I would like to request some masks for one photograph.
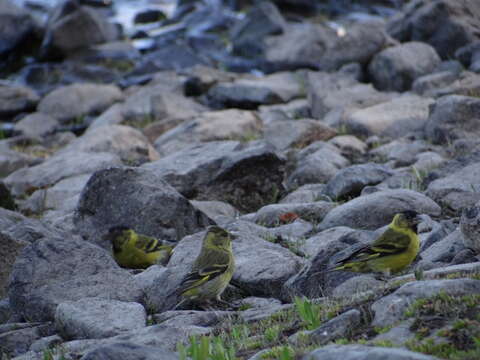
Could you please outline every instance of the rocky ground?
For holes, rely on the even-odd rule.
[[[301,1],[249,2],[181,1],[169,17],[157,10],[138,12],[135,27],[126,30],[110,22],[113,13],[107,1],[69,1],[53,7],[45,24],[29,9],[0,0],[0,52],[2,80],[0,84],[0,299],[0,358],[21,360],[174,359],[316,359],[373,360],[480,359],[480,2],[473,0],[362,1]],[[420,225],[421,253],[407,272],[383,281],[371,275],[324,271],[336,254],[352,245],[373,240],[397,212],[409,209],[421,213],[424,220]],[[206,226],[216,223],[232,233],[237,268],[224,297],[235,306],[209,311],[172,309],[178,299],[171,294],[195,258]],[[119,268],[102,237],[109,227],[121,224],[176,245],[167,267],[155,265],[142,272]]]

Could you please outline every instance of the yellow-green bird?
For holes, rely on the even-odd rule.
[[[234,273],[235,265],[230,234],[225,230],[217,226],[209,226],[202,242],[202,246],[200,252],[192,266],[191,271],[185,276],[176,292],[184,298],[175,308],[177,308],[186,301],[203,302],[208,302],[213,299],[222,302],[221,295],[229,283]]]
[[[388,227],[371,245],[367,245],[360,248],[355,251],[346,258],[336,263],[330,271],[337,270],[341,270],[357,272],[378,272],[388,276],[392,273],[396,273],[404,269],[411,264],[418,254],[420,242],[417,233],[417,226],[421,219],[415,211],[405,211],[395,215]]]
[[[104,238],[112,243],[113,251],[113,257],[120,266],[133,269],[144,269],[155,264],[166,265],[171,255],[173,248],[169,245],[165,245],[155,238],[139,234],[132,229],[125,226],[116,226],[110,228]]]

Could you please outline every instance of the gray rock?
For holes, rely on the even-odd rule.
[[[339,154],[339,150],[331,145],[320,142],[315,142],[297,154],[296,159],[296,167],[287,179],[287,185],[290,189],[311,183],[326,183],[336,175],[340,169],[349,165],[349,162],[346,158]]]
[[[354,328],[360,325],[361,319],[361,315],[360,311],[356,309],[352,309],[341,314],[328,321],[317,328],[310,333],[310,337],[316,344],[323,345],[327,343],[336,339],[348,337]]]
[[[30,114],[23,118],[17,123],[15,125],[15,130],[19,131],[24,135],[30,137],[43,137],[53,132],[59,125],[58,121],[52,117],[42,113],[36,112],[31,114]]]
[[[247,309],[242,311],[238,311],[237,314],[239,318],[246,322],[254,322],[270,318],[276,313],[287,310],[292,308],[292,304],[282,304],[279,300],[272,298],[266,298],[248,297],[240,300],[240,305],[245,305],[252,306]]]
[[[421,214],[440,215],[441,209],[434,201],[422,194],[411,190],[388,190],[376,192],[372,194],[359,197],[337,207],[330,211],[319,226],[320,229],[327,229],[336,226],[346,226],[359,229],[376,229],[386,224],[388,224],[396,213],[407,210],[414,210]]]
[[[44,321],[53,320],[57,305],[63,302],[82,299],[88,297],[96,297],[115,300],[140,302],[142,296],[142,292],[128,272],[119,268],[112,257],[104,250],[94,245],[76,238],[71,238],[66,241],[61,238],[49,238],[38,240],[25,248],[15,262],[11,274],[9,288],[9,297],[13,312],[19,314],[32,321]]]
[[[0,43],[2,44],[0,47],[0,56],[4,57],[11,56],[16,48],[17,48],[28,38],[32,39],[35,28],[35,24],[34,20],[28,12],[28,11],[18,6],[14,3],[9,1],[3,1],[0,5],[0,23],[2,24],[2,28],[0,31]]]
[[[7,119],[7,117],[11,117],[19,113],[33,110],[39,100],[39,96],[31,89],[27,87],[14,84],[3,81],[0,84],[0,119]],[[3,47],[5,43],[2,38],[2,45],[0,48],[0,53],[2,53],[1,47]],[[2,18],[2,14],[0,12],[0,22]]]
[[[29,350],[32,351],[37,352],[37,353],[45,351],[45,350],[54,348],[59,345],[63,342],[63,340],[60,336],[56,335],[49,335],[51,336],[46,336],[39,339],[33,342],[30,346]]]
[[[336,360],[340,358],[344,360],[382,360],[386,359],[391,360],[438,360],[438,358],[414,352],[404,349],[381,347],[373,347],[365,345],[358,345],[329,345],[315,350],[304,356],[303,360]]]
[[[465,247],[472,249],[476,254],[480,254],[480,225],[479,218],[480,210],[477,203],[476,206],[469,208],[465,209],[462,213],[460,221],[460,230],[462,234]]]
[[[333,199],[340,199],[357,196],[365,186],[372,185],[376,185],[392,175],[394,174],[388,167],[373,163],[366,163],[368,164],[354,165],[340,170],[327,184],[325,190],[325,194],[329,196]]]
[[[452,296],[458,296],[476,294],[480,294],[480,280],[466,279],[455,279],[451,280],[431,280],[411,282],[404,285],[390,295],[381,298],[371,305],[375,315],[372,326],[386,326],[391,325],[404,318],[404,314],[408,307],[417,299],[431,297],[441,292],[445,293]]]
[[[338,148],[343,156],[349,158],[360,155],[366,153],[368,147],[366,143],[356,137],[352,135],[339,135],[330,140],[328,143],[332,144]]]
[[[229,311],[203,311],[183,310],[178,311],[166,311],[160,314],[153,315],[153,319],[157,325],[158,324],[179,327],[189,326],[210,327],[215,326],[225,320],[234,317],[234,313]]]
[[[430,1],[422,0],[409,3],[405,6],[403,10],[391,18],[387,25],[387,30],[390,35],[403,42],[408,41],[420,41],[428,43],[434,47],[440,56],[444,59],[453,58],[456,50],[478,38],[477,29],[476,25],[480,20],[480,15],[478,9],[478,3],[474,0],[469,0],[460,2],[453,0]]]
[[[109,249],[110,244],[106,244],[102,237],[110,227],[121,225],[131,227],[140,233],[163,240],[178,241],[186,235],[198,231],[212,223],[208,217],[198,210],[158,175],[152,171],[142,168],[111,168],[94,173],[81,194],[74,220],[75,225],[79,233],[87,240]]]
[[[13,238],[5,233],[0,231],[0,258],[3,259],[0,265],[0,299],[6,296],[7,285],[13,264],[15,260],[25,246],[29,244],[28,242],[18,239]]]
[[[428,196],[454,211],[459,212],[464,208],[475,205],[480,199],[480,195],[479,191],[480,187],[479,179],[480,173],[480,161],[466,166],[458,170],[452,171],[444,177],[433,181],[429,184],[426,193]]]
[[[452,95],[439,98],[431,110],[429,119],[425,127],[425,132],[428,139],[437,144],[447,144],[456,139],[469,138],[473,138],[477,139],[480,134],[480,127],[478,124],[478,119],[480,108],[480,99],[472,97],[456,95]]]
[[[298,218],[315,223],[321,222],[328,212],[336,206],[335,203],[323,201],[317,201],[319,202],[297,204],[299,203],[289,204],[273,204],[265,206],[258,210],[255,215],[253,221],[267,227],[276,226],[283,222],[289,222],[287,221],[282,219],[282,215],[292,213],[299,217]]]
[[[78,50],[86,48],[92,45],[116,40],[120,37],[120,33],[117,27],[113,24],[108,22],[103,15],[92,7],[82,6],[76,2],[60,3],[50,14],[42,46],[43,55],[47,57],[54,57],[60,55],[68,55]]]
[[[175,360],[179,357],[172,351],[167,351],[166,349],[152,346],[145,346],[136,344],[129,342],[121,342],[113,344],[105,345],[97,347],[93,350],[85,354],[80,360],[108,360],[112,359],[133,360]]]
[[[396,345],[401,346],[406,342],[411,339],[415,338],[415,333],[410,330],[414,320],[412,319],[408,319],[395,326],[384,333],[382,333],[374,337],[371,341],[374,345],[377,342],[381,342],[383,341],[390,342]]]
[[[395,167],[412,165],[416,161],[419,154],[426,151],[436,150],[436,147],[433,146],[422,140],[416,140],[412,141],[407,138],[401,138],[380,146],[370,151],[371,154],[383,160],[391,161],[393,166]]]
[[[375,135],[388,136],[394,138],[408,134],[408,133],[422,130],[428,119],[429,111],[429,106],[434,103],[433,99],[420,97],[412,94],[406,94],[385,102],[361,109],[353,111],[346,117],[345,122],[347,127],[352,133],[362,135]]]
[[[42,337],[48,336],[53,334],[54,329],[51,323],[43,324],[34,323],[23,326],[17,329],[12,325],[12,330],[0,333],[0,348],[2,349],[2,353],[7,356],[12,358],[22,354],[28,351],[31,344]]]
[[[261,142],[254,142],[250,144],[244,144],[234,141],[223,141],[221,142],[211,142],[201,145],[191,147],[151,163],[143,165],[142,168],[148,169],[177,189],[180,193],[190,199],[203,200],[216,200],[228,202],[241,211],[253,211],[273,201],[283,189],[282,184],[285,160],[276,153],[271,145]]]
[[[431,74],[425,75],[416,79],[412,85],[412,90],[416,93],[426,96],[433,96],[437,93],[438,89],[444,88],[452,84],[456,80],[458,79],[458,74],[450,71],[444,71]]]
[[[329,244],[334,242],[346,235],[355,233],[355,230],[344,226],[340,226],[327,229],[317,234],[312,237],[307,238],[303,245],[299,247],[301,251],[306,254],[307,257],[312,258],[322,249],[329,247]]]
[[[360,275],[351,278],[342,283],[333,290],[332,296],[338,298],[344,298],[348,299],[350,297],[354,294],[360,293],[375,289],[379,289],[384,287],[384,282],[376,279],[371,275]]]
[[[22,168],[38,164],[39,163],[38,159],[30,155],[10,149],[10,146],[6,147],[1,146],[0,151],[0,177],[6,177],[12,173]],[[0,145],[2,142],[0,139]]]
[[[142,305],[137,303],[103,299],[99,298],[85,298],[77,301],[63,302],[57,306],[55,316],[55,326],[58,333],[65,339],[94,339],[111,337],[130,330],[138,330],[146,326],[146,312]]]
[[[436,242],[423,251],[421,253],[421,260],[419,264],[426,262],[433,262],[448,263],[452,262],[455,256],[461,251],[465,249],[462,233],[457,229],[439,241]]]
[[[159,156],[147,139],[139,130],[127,126],[119,125],[113,125],[109,126],[103,126],[90,131],[87,130],[84,135],[71,142],[64,148],[55,154],[58,155],[70,152],[75,152],[96,153],[100,152],[111,153],[119,156],[124,163],[128,165],[139,165],[146,162],[157,160]]]
[[[308,203],[315,202],[321,200],[327,200],[324,194],[326,184],[307,184],[302,186],[296,190],[290,193],[278,202],[279,204],[302,203]]]
[[[115,102],[122,100],[122,94],[119,88],[115,85],[87,84],[73,84],[57,88],[44,97],[38,105],[38,111],[45,114],[53,117],[62,123],[64,123],[89,115],[99,114],[105,110]]]
[[[233,107],[247,109],[255,109],[260,105],[266,105],[287,102],[302,95],[302,86],[298,75],[290,72],[280,72],[260,78],[241,78],[230,83],[220,83],[209,89],[207,96],[210,102],[214,107],[221,108]]]
[[[229,204],[225,202],[219,201],[199,201],[193,200],[190,201],[193,206],[205,214],[219,224],[223,223],[227,223],[234,219],[239,215],[239,211]]]
[[[11,310],[10,303],[8,298],[4,298],[0,300],[0,324],[7,322],[11,315]]]
[[[32,167],[19,169],[8,176],[4,181],[11,191],[14,196],[19,196],[30,193],[40,188],[49,187],[66,178],[84,174],[88,174],[100,169],[108,167],[121,165],[121,161],[119,157],[113,154],[100,152],[96,153],[71,152],[52,156],[40,164]]]
[[[433,47],[427,44],[418,42],[409,42],[389,48],[388,48],[375,55],[368,69],[373,82],[376,87],[381,90],[405,91],[410,89],[413,82],[418,77],[431,73],[441,62],[440,58]]]

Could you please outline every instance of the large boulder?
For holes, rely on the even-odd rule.
[[[475,0],[438,0],[434,1],[428,0],[419,0],[408,2],[405,6],[402,12],[392,17],[387,26],[388,33],[395,38],[403,42],[408,41],[418,41],[425,42],[434,47],[439,55],[444,59],[453,58],[456,50],[474,41],[479,39],[478,28],[478,24],[480,20],[480,4]]]
[[[409,90],[414,80],[419,77],[431,73],[440,64],[441,60],[434,48],[427,44],[416,42],[410,42],[383,50],[374,57],[369,65],[369,73],[375,86],[380,90],[401,91]]]
[[[208,217],[197,209],[185,198],[153,171],[141,168],[110,168],[94,173],[81,194],[74,220],[78,232],[87,240],[105,247],[110,245],[103,242],[102,237],[110,227],[119,225],[128,226],[143,234],[161,239],[175,242],[187,235],[199,231],[213,222]]]
[[[154,162],[142,165],[142,168],[150,170],[157,176],[166,181],[187,198],[199,200],[217,200],[229,202],[241,211],[253,211],[264,205],[271,203],[283,190],[282,184],[285,160],[277,154],[271,145],[261,142],[253,142],[249,144],[242,144],[236,141],[217,141],[190,147],[184,150],[172,154]]]
[[[111,255],[99,247],[75,237],[67,239],[57,237],[38,240],[25,248],[15,262],[11,274],[9,288],[9,294],[10,302],[13,312],[31,321],[53,321],[57,307],[61,302],[78,300],[83,298],[94,297],[124,301],[140,302],[142,298],[142,291],[134,281],[134,277],[126,271],[119,268]]]

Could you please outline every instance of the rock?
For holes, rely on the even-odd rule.
[[[447,144],[456,139],[477,138],[480,134],[480,128],[477,123],[478,115],[480,108],[480,99],[471,97],[456,95],[450,95],[438,99],[432,108],[429,119],[425,126],[425,132],[428,139],[436,144]]]
[[[4,182],[10,188],[13,195],[18,196],[25,194],[31,193],[38,189],[48,187],[66,178],[91,173],[97,170],[112,166],[117,166],[121,165],[121,161],[118,156],[112,154],[100,152],[96,153],[70,152],[63,154],[55,155],[49,158],[41,164],[27,168],[23,168],[16,171],[5,178]]]
[[[167,17],[166,16],[161,10],[157,9],[148,9],[137,13],[134,18],[133,21],[135,24],[139,24],[157,22],[165,19]]]
[[[10,304],[8,298],[4,298],[0,300],[0,324],[6,323],[9,319],[11,315],[11,309]]]
[[[122,100],[122,94],[120,90],[117,86],[113,85],[93,84],[86,83],[84,84],[74,84],[60,87],[54,90],[44,97],[38,105],[38,111],[45,114],[53,117],[62,123],[66,123],[84,116],[98,114],[104,111],[115,102]]]
[[[381,49],[385,42],[385,36],[379,23],[355,23],[343,29],[345,33],[341,35],[330,28],[319,24],[310,24],[304,23],[287,25],[283,35],[267,37],[265,41],[266,47],[266,59],[275,63],[302,63],[315,64],[321,71],[334,71],[346,64],[357,62],[361,64],[367,64],[371,57]]]
[[[390,342],[396,345],[401,346],[409,340],[415,338],[415,333],[410,330],[414,321],[413,319],[408,319],[395,326],[386,332],[380,334],[374,337],[371,341],[373,344],[381,342]]]
[[[0,22],[2,25],[0,32],[0,56],[3,58],[10,56],[28,39],[31,41],[34,36],[34,32],[36,27],[35,22],[31,15],[25,10],[18,6],[14,3],[9,1],[3,1],[0,5]]]
[[[328,321],[312,331],[309,335],[310,339],[319,345],[324,345],[331,341],[341,338],[346,338],[351,332],[353,328],[360,325],[361,321],[361,315],[360,311],[356,309],[352,309],[341,314]]]
[[[387,25],[387,30],[390,35],[402,42],[409,41],[420,41],[428,43],[435,48],[439,55],[444,59],[453,58],[456,50],[478,38],[477,27],[474,25],[480,21],[480,15],[478,4],[475,0],[468,0],[460,2],[453,0],[447,0],[431,1],[421,0],[408,4],[403,8],[403,12],[399,13],[391,18]]]
[[[295,120],[288,120],[272,121],[266,124],[263,131],[265,140],[271,143],[279,150],[285,150],[289,148],[303,148],[316,141],[327,141],[336,135],[336,131],[320,121],[312,119],[297,119]]]
[[[336,206],[335,203],[323,201],[317,201],[319,202],[305,203],[281,204],[273,204],[265,206],[259,209],[254,216],[253,221],[264,226],[271,227],[277,226],[283,222],[281,217],[287,214],[292,214],[301,219],[315,223],[321,222],[328,212]]]
[[[394,173],[387,167],[373,163],[365,163],[367,164],[355,165],[340,170],[327,184],[325,190],[325,194],[329,196],[333,199],[337,199],[350,198],[358,196],[364,187],[370,185],[376,185],[392,175]]]
[[[107,360],[111,359],[134,360],[174,360],[178,359],[177,355],[172,351],[167,351],[166,349],[152,346],[144,346],[129,342],[121,342],[112,344],[99,346],[85,354],[80,360]]]
[[[331,295],[336,298],[342,298],[347,299],[353,295],[351,294],[356,294],[369,291],[376,289],[380,289],[384,286],[384,282],[376,279],[371,275],[361,275],[349,278],[334,289]]]
[[[443,280],[432,280],[411,282],[404,285],[390,295],[381,298],[371,305],[375,315],[372,326],[386,326],[391,325],[404,318],[404,314],[407,309],[415,300],[435,296],[441,292],[453,296],[471,295],[480,293],[480,280],[466,279]]]
[[[30,351],[33,351],[39,353],[44,351],[48,349],[51,349],[61,344],[63,341],[61,337],[57,335],[52,335],[50,336],[46,336],[39,339],[33,342],[30,346]]]
[[[438,89],[444,88],[452,84],[459,77],[456,73],[449,71],[444,71],[442,72],[436,72],[432,74],[425,75],[418,78],[413,82],[412,87],[413,92],[426,96],[436,96]]]
[[[428,119],[429,113],[429,106],[434,103],[434,99],[425,98],[414,95],[407,94],[397,97],[390,101],[353,111],[346,117],[345,121],[347,128],[351,133],[362,135],[375,135],[388,136],[393,138],[402,136],[414,131],[422,131]]]
[[[317,72],[308,72],[308,98],[311,109],[311,113],[314,118],[322,119],[331,111],[337,110],[344,111],[360,109],[388,101],[393,98],[393,94],[379,92],[370,84],[360,84],[352,75],[340,72],[335,73]]]
[[[118,155],[124,163],[132,165],[132,164],[139,165],[146,162],[157,160],[159,156],[144,135],[139,131],[128,126],[118,125],[112,125],[110,126],[103,126],[90,131],[89,129],[81,136],[56,153],[56,155],[64,154],[70,152],[99,153],[103,152]]]
[[[463,236],[463,240],[465,247],[472,249],[476,254],[480,254],[480,225],[479,218],[480,210],[477,203],[477,205],[470,208],[464,209],[461,216],[460,223],[460,230]]]
[[[271,318],[275,314],[279,312],[287,310],[292,308],[292,304],[287,304],[283,305],[279,300],[272,298],[264,298],[248,297],[241,300],[241,306],[243,305],[252,306],[246,310],[240,311],[236,314],[245,322],[255,322],[266,319]]]
[[[277,7],[272,3],[268,1],[264,1],[256,4],[250,8],[242,20],[233,25],[230,32],[230,37],[232,42],[234,54],[239,56],[254,57],[263,53],[262,43],[265,36],[281,34],[286,26],[286,22]]]
[[[13,119],[13,116],[19,113],[31,111],[35,108],[39,100],[39,96],[31,89],[25,86],[18,85],[5,81],[0,81],[0,119],[5,120]],[[0,20],[1,18],[1,12],[0,14]]]
[[[428,186],[426,193],[431,198],[452,210],[455,212],[459,212],[464,208],[475,205],[480,199],[480,194],[477,189],[479,188],[480,162],[477,162],[466,166],[457,171],[451,171],[449,175],[431,182]]]
[[[205,214],[210,218],[214,220],[218,224],[227,223],[236,218],[239,214],[238,210],[231,205],[227,203],[219,201],[197,201],[194,200],[190,201],[193,206]]]
[[[50,323],[42,324],[36,323],[15,329],[13,325],[11,330],[0,333],[0,347],[4,355],[12,358],[22,354],[28,351],[31,344],[42,337],[52,335],[54,330],[53,327]],[[15,324],[6,324],[10,326]]]
[[[165,325],[178,327],[189,326],[212,327],[229,318],[234,314],[229,311],[205,311],[183,310],[177,311],[166,311],[160,314],[155,314],[153,318],[156,324],[160,324]]]
[[[419,268],[426,264],[435,263],[439,263],[443,264],[452,262],[456,255],[461,251],[465,249],[463,242],[463,238],[459,230],[455,230],[442,239],[436,242],[424,250],[420,252],[421,257],[421,261],[419,263]]]
[[[375,347],[364,345],[336,345],[332,344],[315,350],[306,355],[304,359],[317,360],[335,360],[340,358],[344,360],[381,360],[385,359],[394,360],[438,360],[438,358],[399,348],[381,347]]]
[[[186,121],[166,132],[156,139],[155,146],[161,155],[167,156],[177,151],[183,150],[195,144],[200,144],[204,142],[219,140],[230,140],[247,141],[251,138],[260,137],[262,126],[262,122],[253,112],[234,109],[227,110],[209,112],[205,112],[188,121]]]
[[[416,140],[412,141],[404,138],[403,139],[395,140],[384,145],[379,146],[369,152],[371,154],[381,159],[391,162],[394,167],[401,167],[409,166],[415,163],[419,154],[426,151],[439,150],[439,149],[422,140]]]
[[[337,207],[328,213],[320,225],[320,229],[327,229],[334,226],[346,226],[359,229],[375,229],[389,223],[396,213],[407,210],[414,210],[421,214],[439,215],[441,211],[440,207],[431,199],[420,193],[411,190],[401,189],[399,190],[388,190],[376,192],[372,194],[359,197]]]
[[[102,237],[110,227],[121,225],[131,227],[139,233],[162,240],[177,242],[186,235],[199,231],[213,222],[207,216],[195,208],[182,196],[152,171],[142,168],[110,168],[94,173],[81,194],[74,220],[75,225],[79,233],[87,240],[108,248],[111,244],[106,244]]]
[[[15,124],[15,130],[20,132],[24,135],[28,137],[37,137],[41,138],[45,136],[54,132],[59,126],[59,122],[54,118],[42,113],[37,112],[26,116],[21,120]]]
[[[110,23],[96,10],[90,7],[82,6],[77,2],[73,1],[68,1],[58,5],[50,14],[41,50],[44,57],[51,58],[68,55],[78,50],[86,48],[92,45],[116,40],[120,37],[120,33],[118,29],[114,24]]]
[[[288,188],[292,189],[310,183],[326,183],[336,175],[340,169],[349,165],[349,161],[341,155],[340,156],[338,149],[329,144],[321,142],[315,142],[298,153],[296,157],[296,167],[286,180]]]
[[[0,299],[6,296],[6,292],[10,274],[13,264],[23,248],[28,244],[28,242],[18,239],[13,238],[5,233],[0,232],[0,256],[3,260],[0,266]]]
[[[409,90],[414,80],[419,77],[431,73],[440,64],[441,60],[434,48],[427,44],[416,42],[410,42],[389,48],[382,51],[375,56],[369,66],[368,70],[374,84],[379,90],[402,91]]]
[[[342,155],[348,158],[357,157],[363,154],[367,151],[367,144],[353,135],[338,135],[327,142],[337,147],[340,151]]]
[[[225,108],[232,107],[246,109],[255,109],[260,105],[264,105],[287,102],[302,95],[302,90],[300,76],[294,73],[288,72],[280,72],[260,78],[241,78],[230,83],[220,83],[210,88],[207,95],[210,103],[217,108]]]
[[[13,312],[21,315],[31,321],[53,321],[58,304],[67,301],[79,300],[86,297],[96,297],[114,300],[140,302],[143,293],[135,283],[133,277],[127,272],[119,268],[111,256],[104,250],[90,243],[72,237],[66,241],[61,238],[49,238],[38,240],[25,248],[17,259],[12,269],[9,287],[9,297]]]
[[[328,199],[324,196],[325,184],[307,184],[300,187],[296,190],[290,193],[278,202],[279,204],[302,203],[309,203],[321,200],[326,200]]]
[[[337,241],[341,238],[347,235],[354,234],[356,231],[350,228],[342,226],[338,226],[340,227],[335,227],[325,230],[306,239],[304,244],[299,249],[304,252],[308,258],[313,258],[321,249],[325,249],[330,244]]]
[[[306,118],[310,117],[310,110],[308,102],[306,98],[299,98],[301,99],[296,99],[284,104],[265,105],[259,106],[259,116],[263,119],[265,115],[263,114],[269,114],[273,113],[273,116],[277,116],[280,113],[285,115],[289,119],[297,119]]]
[[[182,151],[174,153],[159,160],[142,166],[144,168],[153,171],[155,175],[165,180],[187,198],[199,200],[216,200],[228,202],[241,211],[249,212],[257,209],[264,205],[272,202],[283,190],[282,184],[285,160],[276,153],[270,144],[259,142],[253,142],[245,145],[235,141],[218,141],[190,147]]]
[[[8,140],[0,140],[0,177],[6,177],[12,173],[22,168],[39,164],[38,158],[33,157],[29,154],[25,154],[21,152],[15,151],[15,147],[8,144]]]
[[[95,339],[111,337],[130,330],[138,330],[146,326],[146,312],[142,305],[137,303],[103,299],[99,298],[85,298],[80,300],[60,303],[57,307],[55,315],[55,325],[57,332],[61,335],[63,339]]]

